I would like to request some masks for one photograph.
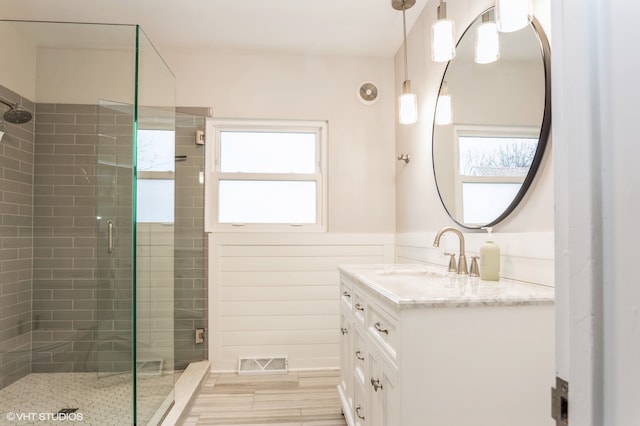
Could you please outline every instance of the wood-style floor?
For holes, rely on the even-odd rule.
[[[211,374],[202,387],[184,421],[183,426],[219,425],[270,426],[342,426],[347,425],[342,415],[336,386],[339,380],[339,371],[318,371],[316,372],[291,372],[287,374],[259,375]]]

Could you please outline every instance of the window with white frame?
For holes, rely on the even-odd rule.
[[[175,149],[175,131],[159,130],[145,130],[139,129],[137,133],[137,179],[136,202],[136,218],[137,222],[156,223],[174,223]]]
[[[207,231],[275,231],[280,230],[321,231],[326,230],[326,144],[327,123],[322,121],[246,120],[217,120],[210,121],[207,131],[213,136],[214,149],[207,149],[207,179],[206,183]]]
[[[538,136],[534,129],[522,128],[505,128],[490,126],[467,126],[456,129],[457,149],[458,160],[457,165],[457,179],[456,202],[463,213],[463,222],[469,224],[480,224],[489,223],[505,211],[520,190],[535,156],[538,140]]]

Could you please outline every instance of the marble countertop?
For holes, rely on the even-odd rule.
[[[446,272],[447,269],[418,264],[373,264],[369,265],[342,265],[338,267],[340,272],[368,288],[377,296],[396,305],[401,309],[428,307],[510,306],[525,305],[542,305],[554,303],[554,288],[546,286],[504,279],[497,281],[485,281],[478,278]]]

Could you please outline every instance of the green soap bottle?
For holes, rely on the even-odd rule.
[[[494,243],[492,233],[492,227],[484,227],[488,232],[488,237],[486,242],[480,246],[479,252],[480,256],[480,279],[490,281],[498,281],[500,277],[500,249],[498,245]]]

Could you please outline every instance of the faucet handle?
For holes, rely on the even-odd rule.
[[[469,275],[472,277],[479,277],[479,275],[478,256],[472,256],[471,258],[472,260]]]
[[[457,272],[457,269],[455,257],[455,253],[453,253],[445,252],[444,255],[446,255],[450,256],[448,270],[450,272]]]

